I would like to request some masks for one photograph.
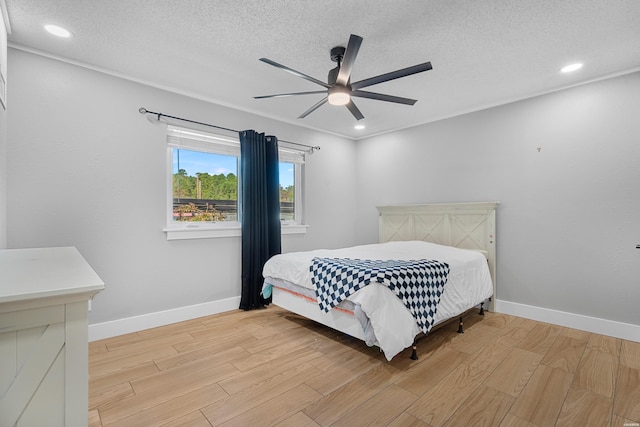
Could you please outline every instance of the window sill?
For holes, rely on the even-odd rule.
[[[241,228],[239,225],[225,226],[208,226],[199,226],[168,228],[162,229],[166,234],[167,240],[183,240],[209,238],[216,238],[237,237],[241,237]],[[281,235],[302,234],[306,234],[308,225],[283,225],[281,228]]]

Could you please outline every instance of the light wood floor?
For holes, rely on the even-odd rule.
[[[495,313],[465,317],[465,334],[457,334],[455,324],[439,329],[418,344],[419,361],[409,360],[410,349],[388,362],[378,350],[271,305],[267,310],[230,312],[90,343],[90,426],[160,426],[354,426],[386,425],[395,426],[636,426],[640,426],[640,343],[632,342]]]

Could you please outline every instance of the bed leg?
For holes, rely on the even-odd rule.
[[[484,316],[485,312],[484,314],[484,307],[483,309],[484,303],[485,302],[481,302],[481,305],[479,315]]]
[[[412,347],[412,353],[410,357],[411,360],[418,360],[418,358],[416,348],[417,348],[415,344]]]
[[[459,326],[457,332],[458,334],[464,333],[463,326],[463,321],[462,317],[460,317],[459,322]]]

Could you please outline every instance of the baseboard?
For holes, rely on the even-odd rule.
[[[89,342],[161,326],[210,315],[238,309],[240,302],[240,296],[236,297],[199,304],[136,316],[95,324],[90,324],[88,332]]]
[[[89,325],[88,335],[90,341],[94,341],[192,319],[233,310],[238,308],[240,301],[240,296],[226,299],[199,304],[106,322]],[[640,325],[636,325],[587,316],[500,300],[495,300],[495,311],[501,313],[605,335],[632,341],[640,342]]]
[[[614,337],[637,342],[640,342],[640,325],[636,325],[603,319],[544,308],[505,301],[500,300],[496,300],[495,309],[496,312],[525,318],[590,332]]]

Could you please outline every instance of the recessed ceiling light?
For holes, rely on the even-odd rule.
[[[358,124],[354,126],[354,129],[361,130],[365,128],[365,125],[361,124]]]
[[[567,73],[575,71],[581,68],[582,68],[583,64],[581,63],[576,63],[565,66],[560,71],[564,73]]]
[[[53,25],[45,25],[45,30],[54,35],[60,37],[64,38],[68,38],[71,37],[71,32],[59,26]]]

